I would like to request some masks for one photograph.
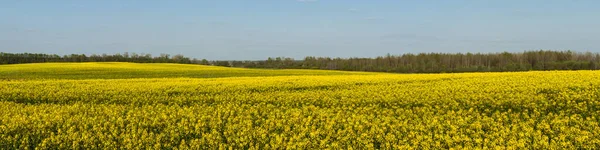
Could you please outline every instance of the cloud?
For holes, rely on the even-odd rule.
[[[354,8],[350,8],[346,11],[355,12],[360,11],[358,9]]]
[[[37,32],[38,30],[31,28],[27,28],[23,31],[30,32]]]
[[[384,17],[370,16],[372,17],[366,17],[362,19],[369,20],[381,20],[386,19]]]
[[[440,38],[436,36],[422,35],[410,33],[394,33],[390,34],[383,35],[379,38],[383,39],[396,40],[413,40],[432,41],[442,41],[442,38]]]
[[[17,32],[40,32],[40,30],[33,28],[23,28],[16,27],[12,28],[7,28],[8,31]],[[0,30],[1,32],[1,28]]]
[[[69,5],[70,7],[75,8],[81,8],[85,7],[85,5],[79,4],[73,4]]]
[[[43,41],[40,43],[44,44],[49,45],[57,44],[55,42],[49,41]]]

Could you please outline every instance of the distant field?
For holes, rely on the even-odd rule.
[[[207,78],[230,77],[246,77],[269,76],[288,76],[311,75],[339,75],[362,74],[371,74],[373,73],[333,71],[317,70],[297,70],[289,69],[283,70],[261,69],[250,69],[195,65],[159,63],[155,64],[127,63],[38,63],[34,64],[0,65],[0,79],[118,79],[141,78]]]
[[[208,149],[222,148],[245,149],[410,149],[486,148],[517,149],[592,149],[600,147],[600,71],[565,71],[498,73],[422,74],[395,74],[307,70],[267,70],[230,68],[194,65],[115,63],[44,63],[38,64],[0,65],[0,149],[50,148],[67,149]]]

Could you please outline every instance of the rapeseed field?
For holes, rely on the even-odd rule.
[[[439,74],[396,74],[311,70],[274,70],[246,69],[193,65],[116,63],[42,63],[38,64],[0,65],[0,149],[453,149],[594,149],[600,147],[600,71],[565,71]]]

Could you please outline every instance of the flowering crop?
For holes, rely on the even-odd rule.
[[[440,149],[458,148],[479,149],[491,148],[514,149],[593,149],[600,146],[600,71],[559,71],[504,73],[420,74],[398,75],[394,74],[301,70],[258,70],[182,65],[154,64],[144,65],[125,63],[85,63],[81,64],[66,64],[55,72],[49,71],[61,64],[38,64],[0,66],[0,79],[0,148],[5,149],[234,149]]]

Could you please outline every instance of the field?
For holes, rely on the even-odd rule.
[[[426,74],[396,74],[307,70],[271,70],[243,69],[193,65],[117,63],[44,63],[38,64],[0,65],[0,149],[225,149],[441,149],[456,148],[483,149],[490,148],[513,149],[592,149],[600,147],[600,71],[562,71],[494,73]]]

